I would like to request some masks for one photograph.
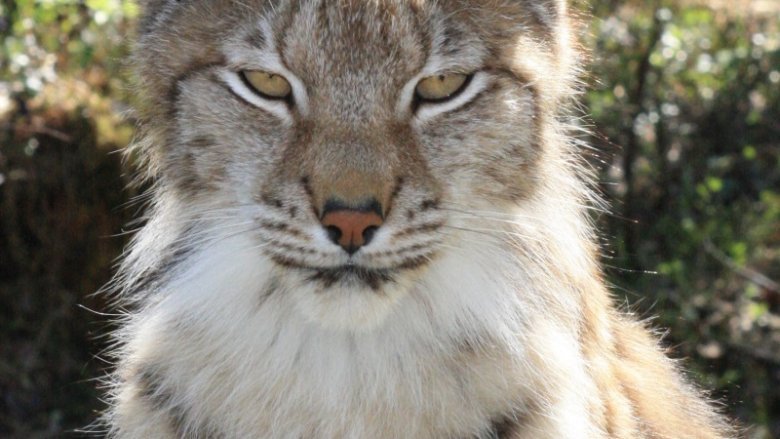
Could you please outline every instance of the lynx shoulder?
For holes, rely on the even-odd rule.
[[[117,333],[117,363],[105,418],[112,438],[159,438],[727,438],[735,434],[662,351],[650,330],[616,308],[602,279],[588,206],[598,202],[589,187],[590,176],[565,122],[576,86],[579,63],[565,2],[553,0],[337,0],[145,0],[133,60],[139,80],[142,139],[133,148],[154,188],[147,222],[130,246],[114,285],[116,299],[128,313]]]

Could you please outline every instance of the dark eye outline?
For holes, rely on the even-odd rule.
[[[274,73],[266,72],[265,73],[273,74],[279,76],[287,82],[290,87],[290,91],[287,95],[283,96],[274,96],[264,93],[255,87],[247,77],[246,75],[246,71],[242,70],[242,71],[237,72],[238,75],[243,84],[250,90],[261,98],[272,101],[281,101],[286,103],[291,106],[294,104],[292,83],[283,76]]]
[[[460,87],[446,97],[435,99],[425,98],[419,95],[417,88],[419,83],[430,77],[422,78],[415,86],[412,106],[415,111],[419,106],[427,104],[441,104],[453,100],[464,92],[469,86],[476,75],[477,72],[473,72],[466,75],[464,82],[460,86]]]

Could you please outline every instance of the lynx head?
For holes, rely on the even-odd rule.
[[[140,111],[148,141],[140,149],[160,192],[175,200],[180,216],[226,235],[240,235],[271,269],[275,290],[292,297],[299,312],[326,326],[354,328],[377,325],[424,279],[429,270],[447,255],[505,240],[507,234],[478,234],[478,230],[507,229],[496,218],[521,211],[525,216],[562,197],[555,180],[569,178],[557,121],[562,103],[571,93],[573,66],[567,14],[562,0],[368,0],[181,0],[147,0],[134,57],[144,101]],[[192,238],[191,246],[206,246],[203,240]],[[477,213],[495,212],[489,220]]]

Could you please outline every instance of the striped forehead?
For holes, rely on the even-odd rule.
[[[270,11],[270,16],[265,16],[270,35],[261,26],[249,38],[257,46],[270,47],[268,39],[273,38],[273,46],[290,69],[314,82],[327,78],[330,84],[334,79],[353,73],[369,79],[397,74],[403,75],[419,69],[434,55],[456,55],[464,41],[459,37],[463,32],[462,24],[451,19],[451,15],[437,6],[420,1],[400,0],[339,0],[301,0]]]
[[[368,1],[354,2],[321,0],[306,2],[291,16],[287,29],[279,29],[280,48],[283,57],[294,68],[309,70],[313,81],[327,77],[329,82],[353,75],[369,80],[394,74],[398,75],[421,66],[427,56],[430,37],[426,28],[419,23],[423,18],[408,7],[400,7],[394,2],[373,2]]]

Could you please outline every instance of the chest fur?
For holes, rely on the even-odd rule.
[[[194,257],[195,262],[164,287],[166,295],[136,315],[127,327],[129,338],[123,378],[134,383],[135,392],[127,398],[140,398],[156,413],[165,415],[181,436],[204,437],[428,438],[491,437],[494,424],[507,417],[523,416],[524,405],[546,391],[536,384],[561,374],[560,382],[566,382],[580,366],[569,336],[539,323],[542,304],[527,299],[539,295],[517,289],[522,279],[499,276],[508,271],[496,261],[495,272],[463,268],[478,265],[467,259],[471,251],[444,257],[399,301],[380,327],[358,331],[328,329],[308,320],[297,310],[295,298],[276,283],[274,267],[245,245],[225,239],[219,249]],[[543,344],[559,346],[560,358],[531,363],[534,351],[551,350]],[[497,261],[509,259],[496,254]]]
[[[490,431],[494,422],[514,410],[517,383],[508,378],[517,365],[498,349],[477,348],[466,339],[440,340],[434,343],[421,337],[417,341],[390,330],[372,334],[324,334],[287,314],[288,322],[278,318],[262,322],[236,318],[233,324],[207,328],[182,321],[169,320],[170,327],[165,331],[149,330],[166,336],[139,340],[139,357],[145,357],[139,370],[140,386],[155,409],[169,412],[178,428],[191,435],[197,431],[217,432],[232,437],[471,437]],[[165,355],[175,351],[177,356]]]

